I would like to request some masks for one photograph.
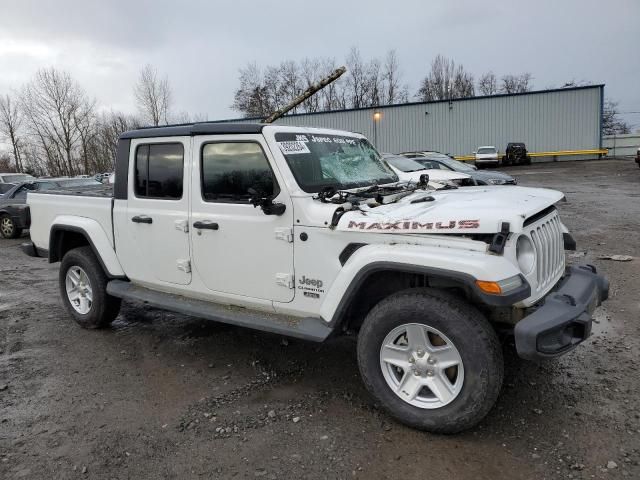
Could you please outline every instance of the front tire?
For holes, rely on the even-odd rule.
[[[390,414],[401,422],[412,427],[436,433],[456,433],[474,426],[485,417],[496,401],[502,385],[504,369],[501,347],[495,332],[483,315],[474,307],[462,299],[443,291],[426,288],[405,290],[383,300],[375,306],[367,316],[360,331],[358,341],[358,361],[363,381],[370,392]]]
[[[22,233],[22,229],[16,226],[14,221],[10,216],[5,214],[0,217],[0,234],[3,238],[8,239],[14,239],[19,237]]]
[[[81,327],[89,329],[103,328],[109,326],[119,313],[121,300],[107,294],[106,289],[108,279],[101,265],[90,247],[86,246],[73,249],[67,252],[62,259],[59,275],[59,284],[62,300],[68,312]]]

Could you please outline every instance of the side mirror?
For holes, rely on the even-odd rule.
[[[477,151],[473,151],[472,154],[475,154],[473,155],[477,154]]]
[[[255,208],[259,206],[266,215],[275,215],[279,216],[283,214],[286,210],[286,205],[281,203],[274,203],[271,198],[267,197],[265,193],[257,190],[253,188],[249,188],[248,192],[251,196],[250,202]]]

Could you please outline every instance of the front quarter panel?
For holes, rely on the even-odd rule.
[[[498,281],[520,274],[519,270],[506,258],[475,251],[443,248],[418,245],[386,244],[388,245],[367,245],[357,250],[349,259],[340,271],[328,290],[320,311],[321,317],[328,321],[333,319],[340,306],[343,299],[358,281],[363,272],[370,271],[372,265],[389,265],[389,269],[401,269],[405,266],[410,272],[423,266],[425,270],[438,271],[444,274],[449,271],[454,279],[463,277],[488,281]]]

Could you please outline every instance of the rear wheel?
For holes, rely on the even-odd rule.
[[[16,226],[14,221],[10,216],[5,214],[0,217],[0,234],[3,238],[10,239],[18,238],[22,234],[22,229]]]
[[[374,307],[363,323],[358,340],[358,357],[361,374],[368,389],[391,415],[409,426],[438,433],[453,433],[473,427],[490,411],[500,392],[503,376],[502,350],[494,330],[479,311],[461,299],[445,292],[431,289],[411,289],[390,296]]]
[[[93,329],[106,327],[116,318],[119,312],[121,300],[107,294],[106,289],[108,279],[98,260],[90,247],[86,246],[70,250],[63,257],[59,274],[59,285],[63,302],[67,310],[77,323],[84,328]]]

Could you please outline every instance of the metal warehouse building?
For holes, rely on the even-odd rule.
[[[503,152],[508,142],[524,142],[530,152],[547,152],[597,150],[602,147],[601,125],[604,89],[604,85],[589,86],[537,91],[518,94],[506,94],[429,102],[420,102],[368,108],[353,109],[307,114],[292,114],[277,120],[277,124],[325,127],[359,132],[365,135],[383,152],[397,152],[413,150],[434,150],[461,156],[470,155],[478,146],[493,145]]]

